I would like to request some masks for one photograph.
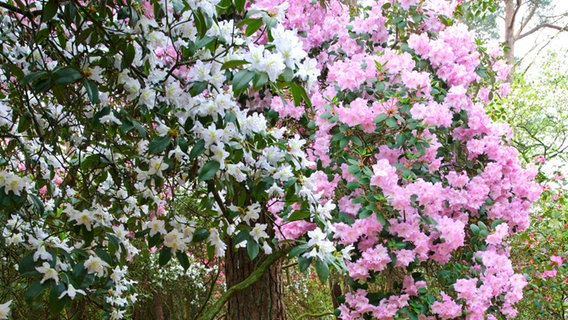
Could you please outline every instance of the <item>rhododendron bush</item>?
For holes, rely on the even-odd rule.
[[[153,253],[160,266],[175,258],[187,270],[191,251],[207,250],[211,259],[243,251],[258,267],[238,290],[229,289],[205,316],[213,317],[225,301],[253,282],[281,257],[297,259],[301,271],[313,266],[322,281],[333,267],[351,279],[338,312],[342,319],[375,318],[479,318],[512,317],[527,280],[514,272],[504,238],[528,227],[528,209],[541,190],[532,182],[536,170],[521,168],[515,149],[508,145],[509,127],[493,123],[482,109],[492,96],[507,94],[507,69],[498,46],[477,44],[472,33],[451,18],[458,3],[444,0],[364,1],[351,6],[337,2],[281,1],[71,1],[64,4],[51,0],[1,2],[0,170],[0,206],[4,227],[2,245],[16,248],[19,272],[30,280],[24,297],[31,302],[47,297],[48,307],[54,314],[86,296],[102,304],[112,319],[127,316],[127,306],[136,301],[136,283],[129,277],[128,265],[139,253]],[[189,197],[195,201],[190,210],[179,210],[176,201]]]

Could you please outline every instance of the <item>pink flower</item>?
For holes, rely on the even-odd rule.
[[[563,262],[563,257],[561,256],[552,256],[551,255],[550,260],[557,263],[558,267],[559,268],[560,268]]]
[[[446,294],[443,291],[441,294],[443,301],[441,302],[437,301],[433,303],[431,308],[433,313],[437,314],[442,319],[453,319],[458,317],[462,315],[462,306],[456,303]]]
[[[541,273],[541,277],[544,278],[551,277],[555,277],[557,274],[557,270],[555,269],[551,270],[547,270]]]

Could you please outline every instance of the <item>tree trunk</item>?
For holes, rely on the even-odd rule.
[[[512,69],[509,75],[509,83],[512,79],[512,75],[514,74],[515,56],[515,27],[516,5],[515,0],[505,0],[505,41],[508,49],[505,53],[506,62],[510,65]]]
[[[152,313],[155,320],[165,320],[163,306],[163,301],[162,296],[160,292],[156,292],[153,297],[152,306]]]
[[[261,279],[244,290],[237,293],[228,300],[227,315],[225,320],[286,320],[285,306],[283,298],[282,263],[280,259],[271,265]],[[253,261],[250,260],[246,250],[242,248],[236,250],[233,243],[228,243],[225,259],[225,272],[227,289],[239,283],[245,279],[255,270],[255,266],[260,264],[262,253]]]

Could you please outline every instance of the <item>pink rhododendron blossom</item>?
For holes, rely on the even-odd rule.
[[[454,319],[462,315],[462,309],[460,305],[455,302],[446,294],[443,291],[441,294],[442,298],[442,302],[437,301],[432,304],[432,312],[438,315],[442,319]]]

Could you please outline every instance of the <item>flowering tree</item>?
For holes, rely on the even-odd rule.
[[[507,92],[507,67],[497,47],[479,47],[466,27],[451,20],[456,4],[445,0],[369,1],[350,6],[333,1],[314,4],[304,1],[124,1],[59,1],[0,2],[3,12],[0,35],[2,39],[0,105],[0,197],[4,245],[16,248],[19,272],[30,279],[25,296],[30,302],[47,296],[50,312],[61,313],[77,299],[97,300],[112,318],[122,318],[136,298],[127,265],[140,253],[155,253],[159,266],[175,257],[185,269],[189,268],[188,251],[206,249],[211,258],[224,258],[227,291],[199,316],[211,320],[226,303],[228,319],[285,319],[280,264],[283,257],[296,258],[302,271],[313,265],[321,280],[327,279],[330,267],[347,273],[351,283],[338,310],[341,318],[455,318],[512,317],[526,281],[523,276],[514,273],[503,238],[528,226],[528,209],[540,191],[532,181],[536,171],[521,168],[515,150],[506,144],[511,135],[507,126],[493,124],[482,108],[492,94]],[[181,211],[175,201],[192,198],[193,204]]]

